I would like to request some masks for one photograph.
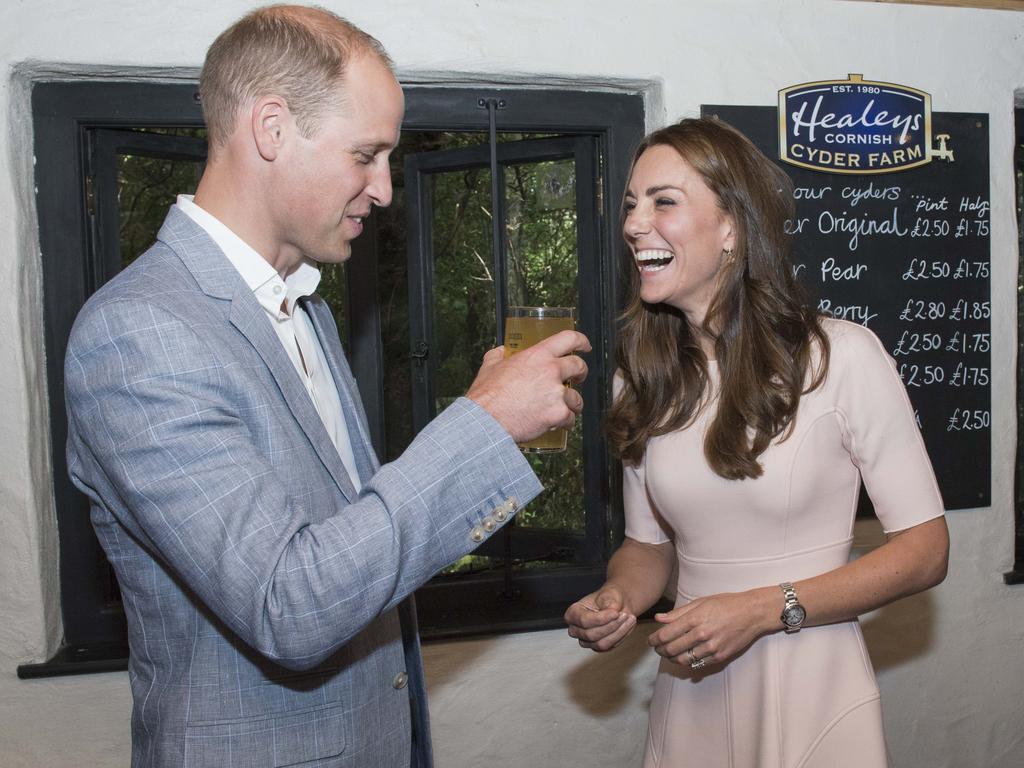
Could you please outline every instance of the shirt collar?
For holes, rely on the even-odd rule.
[[[292,314],[296,301],[315,292],[321,278],[320,270],[305,261],[285,279],[255,250],[215,217],[194,203],[192,195],[178,195],[175,204],[208,234],[236,269],[264,309],[274,317],[281,318]],[[286,310],[282,311],[282,302],[285,303]]]

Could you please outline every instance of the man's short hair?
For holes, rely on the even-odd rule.
[[[209,48],[200,77],[200,93],[211,149],[224,145],[233,131],[239,111],[266,95],[278,95],[285,99],[303,135],[308,137],[316,133],[319,120],[328,108],[340,106],[338,86],[352,57],[366,53],[376,54],[390,69],[393,64],[379,41],[344,19],[320,7],[285,5],[274,5],[252,11],[222,33]]]

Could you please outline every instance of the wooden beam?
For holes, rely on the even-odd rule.
[[[1024,0],[854,0],[864,2],[874,2],[896,4],[917,4],[980,9],[988,9],[1018,11],[1024,11]]]

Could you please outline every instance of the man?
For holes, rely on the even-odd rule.
[[[388,155],[398,142],[403,97],[380,43],[346,22],[320,9],[278,6],[252,12],[220,36],[209,51],[200,82],[210,141],[210,158],[194,199],[178,198],[151,249],[90,299],[73,328],[66,364],[70,473],[91,501],[93,524],[119,579],[129,628],[134,766],[272,766],[302,764],[367,768],[431,764],[419,650],[414,626],[400,622],[397,606],[438,569],[470,551],[541,489],[515,444],[571,422],[583,403],[565,381],[583,379],[587,367],[574,353],[590,350],[585,337],[569,331],[506,360],[492,349],[468,393],[421,432],[400,459],[381,467],[372,453],[361,405],[329,310],[313,292],[320,275],[312,263],[343,262],[373,206],[386,206],[391,198]]]

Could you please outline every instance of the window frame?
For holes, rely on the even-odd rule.
[[[597,415],[604,412],[611,396],[610,363],[614,347],[615,319],[623,303],[622,291],[625,283],[620,272],[621,232],[618,191],[625,188],[632,151],[644,134],[643,96],[609,91],[583,91],[530,88],[443,87],[407,85],[403,130],[467,131],[486,132],[489,128],[488,102],[501,105],[496,117],[501,132],[593,136],[598,142],[598,231],[594,253],[606,263],[599,273],[595,336],[604,341],[592,354],[588,381],[594,386],[589,407],[585,466],[604,466],[584,479],[590,486],[584,494],[600,507],[586,512],[588,529],[595,513],[601,516],[600,556],[589,565],[517,575],[513,584],[500,573],[463,579],[432,580],[415,592],[420,632],[425,640],[560,627],[565,607],[604,581],[607,561],[624,537],[620,471],[601,442]],[[354,323],[350,339],[354,369],[368,412],[372,402],[380,402],[384,394],[378,378],[375,392],[363,388],[363,381],[373,382],[355,364],[359,356],[378,361],[382,355],[380,325]],[[350,263],[362,269],[374,269],[374,259],[359,259],[357,253]],[[379,319],[379,312],[367,306],[368,312]],[[384,455],[382,442],[375,444],[379,454]],[[359,300],[372,305],[363,295]]]
[[[84,301],[100,286],[107,271],[100,251],[88,132],[97,128],[166,127],[203,127],[198,90],[195,82],[121,82],[67,81],[34,83],[32,97],[36,186],[44,304],[44,329],[54,496],[60,540],[60,583],[65,642],[50,661],[18,667],[20,678],[124,669],[128,660],[123,608],[106,600],[103,587],[105,559],[90,525],[88,502],[68,478],[65,451],[67,429],[63,385],[63,363],[72,324]],[[629,153],[645,132],[643,96],[634,92],[438,86],[414,83],[405,87],[407,107],[403,130],[487,130],[488,114],[479,103],[492,97],[514,105],[500,115],[502,131],[575,133],[596,136],[600,146],[599,221],[598,254],[608,263],[598,289],[603,348],[595,350],[590,375],[601,382],[599,410],[610,398],[610,376],[606,375],[614,343],[614,318],[621,303],[619,207],[609,190],[622,190],[629,167]],[[357,255],[349,267],[350,314],[349,354],[368,413],[376,449],[383,450],[381,344],[379,309],[365,291],[351,290],[352,285],[375,284],[375,263]],[[609,458],[594,493],[602,508],[587,513],[602,515],[606,531],[599,565],[575,570],[554,589],[545,588],[543,572],[523,580],[523,590],[552,605],[569,603],[604,578],[604,563],[624,536],[619,471]],[[459,629],[457,634],[522,630],[551,626],[557,621],[550,612],[519,616],[514,626],[499,606]],[[458,604],[460,587],[448,586],[453,593],[439,598],[436,587],[416,594],[426,609],[435,598]],[[446,637],[453,632],[435,626],[423,632],[426,637]],[[371,231],[357,242],[357,249],[373,248]]]

